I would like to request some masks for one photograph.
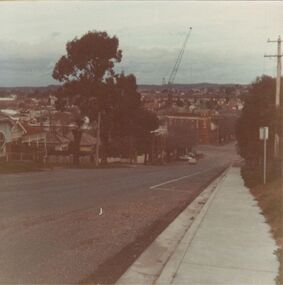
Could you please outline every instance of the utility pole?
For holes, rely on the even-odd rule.
[[[280,124],[281,132],[281,138],[280,138],[278,133],[275,134],[274,141],[274,157],[277,159],[281,159],[282,161],[283,149],[283,143],[282,130],[283,126],[282,121],[282,114],[280,110],[280,104],[282,104],[282,98],[280,98],[281,84],[281,69],[282,71],[281,59],[283,55],[281,52],[281,45],[282,39],[281,41],[280,35],[277,40],[272,40],[268,39],[267,43],[277,43],[277,54],[271,55],[264,55],[264,57],[276,57],[277,59],[277,68],[276,85],[275,106],[279,113],[280,111],[280,120],[281,126]]]
[[[98,112],[97,126],[96,137],[96,149],[95,164],[97,168],[99,164],[99,156],[100,140],[100,133],[101,117],[101,112]]]

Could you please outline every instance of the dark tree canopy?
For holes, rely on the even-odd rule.
[[[104,77],[110,77],[114,75],[114,70],[113,70],[115,62],[120,62],[122,57],[122,51],[118,49],[119,43],[118,39],[114,35],[111,39],[106,32],[88,32],[79,39],[77,38],[67,43],[66,47],[67,55],[62,56],[56,64],[53,73],[53,78],[61,82],[68,82],[73,80],[96,81],[100,82],[106,78]]]
[[[114,64],[120,62],[122,57],[122,52],[119,48],[119,41],[115,36],[111,37],[105,32],[92,31],[87,33],[80,38],[76,38],[66,44],[66,50],[67,54],[62,56],[55,65],[53,72],[53,78],[63,83],[59,91],[58,107],[62,109],[68,105],[76,105],[80,108],[82,115],[86,115],[92,119],[96,117],[98,111],[105,110],[109,100],[107,95],[112,91],[115,79]]]
[[[74,105],[78,107],[81,118],[78,117],[77,122],[78,128],[74,132],[74,137],[77,137],[77,144],[80,140],[80,127],[82,123],[81,117],[86,116],[93,122],[97,120],[98,112],[101,116],[101,131],[100,135],[102,142],[104,156],[107,156],[111,140],[119,138],[130,138],[131,144],[131,148],[137,148],[134,144],[140,136],[140,132],[144,132],[148,133],[154,128],[156,128],[156,124],[152,123],[150,128],[140,120],[141,116],[148,116],[151,118],[152,114],[145,113],[142,106],[140,95],[137,90],[136,79],[134,75],[126,75],[123,73],[116,73],[114,69],[115,63],[119,63],[122,58],[122,52],[119,48],[119,42],[116,36],[111,37],[105,32],[90,31],[81,37],[68,42],[66,46],[66,55],[63,55],[56,64],[53,73],[53,78],[63,83],[58,92],[57,108],[62,109]],[[144,117],[144,121],[149,118]],[[139,130],[143,127],[143,131]],[[147,140],[146,136],[143,137]]]
[[[256,180],[261,173],[262,154],[263,142],[259,140],[259,128],[265,126],[269,127],[269,137],[267,145],[268,165],[271,172],[275,170],[272,169],[273,163],[274,141],[274,133],[280,131],[280,123],[279,112],[275,107],[275,79],[268,76],[263,76],[258,78],[252,84],[250,88],[249,93],[246,97],[244,107],[241,116],[236,125],[236,135],[240,154],[245,160],[246,164],[246,168],[250,169],[251,171],[250,175],[254,175]]]

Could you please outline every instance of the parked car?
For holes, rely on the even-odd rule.
[[[179,160],[188,161],[188,159],[191,157],[187,154],[179,156]]]
[[[196,153],[192,152],[191,152],[187,154],[189,155],[187,156],[194,158],[196,158]]]
[[[197,163],[197,159],[193,157],[189,157],[188,159],[188,163],[191,164],[196,164]]]
[[[195,164],[197,163],[197,159],[189,154],[184,154],[186,155],[179,156],[179,159],[185,161],[186,161],[190,164]]]

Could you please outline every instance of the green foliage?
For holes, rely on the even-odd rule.
[[[151,131],[157,129],[159,125],[159,121],[155,113],[152,112],[148,110],[143,109],[142,111],[137,114],[134,133],[138,153],[149,153],[151,146],[152,138]]]
[[[179,149],[183,150],[192,146],[196,145],[196,137],[197,139],[196,131],[191,125],[187,124],[174,124],[173,126],[172,122],[168,127],[168,138],[167,147],[168,151],[172,151],[175,149]]]
[[[115,73],[114,67],[115,63],[119,63],[122,58],[122,52],[119,48],[119,42],[116,36],[111,37],[105,32],[90,31],[81,37],[68,42],[66,46],[66,55],[62,56],[56,64],[53,71],[53,78],[63,83],[57,94],[58,99],[57,103],[57,108],[63,110],[72,106],[77,106],[76,119],[78,129],[73,132],[75,138],[75,142],[73,146],[74,155],[78,156],[78,146],[80,142],[80,127],[82,124],[82,117],[87,116],[92,122],[96,121],[99,112],[101,115],[101,131],[102,149],[105,158],[111,149],[111,147],[117,151],[118,141],[131,141],[129,149],[137,148],[137,144],[144,140],[145,145],[147,143],[150,132],[158,126],[156,116],[145,111],[142,106],[140,96],[137,90],[136,78],[133,74],[127,75]],[[115,147],[112,146],[116,143]]]
[[[106,78],[114,75],[114,62],[120,62],[122,57],[122,51],[118,49],[119,42],[116,37],[109,37],[106,32],[89,31],[79,39],[77,38],[67,43],[66,47],[67,55],[62,56],[56,64],[53,73],[53,78],[62,82],[67,82],[75,80],[92,81],[100,82]]]
[[[259,140],[259,128],[265,126],[269,127],[269,138],[267,146],[267,154],[269,171],[272,173],[274,164],[273,159],[274,136],[275,132],[279,132],[280,127],[279,112],[275,107],[275,79],[267,76],[258,77],[252,84],[250,88],[249,93],[246,97],[244,107],[241,116],[237,122],[236,127],[236,135],[240,154],[245,160],[246,164],[242,172],[247,181],[249,180],[253,185],[257,183],[258,177],[260,177],[262,166],[263,142]]]

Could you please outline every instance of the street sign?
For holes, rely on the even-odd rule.
[[[266,162],[267,164],[266,155],[266,140],[268,139],[269,133],[269,128],[267,127],[260,127],[259,132],[259,139],[264,141],[263,144],[263,183],[266,184]]]
[[[267,140],[269,136],[269,128],[267,127],[260,127],[259,132],[259,136],[260,140]]]

